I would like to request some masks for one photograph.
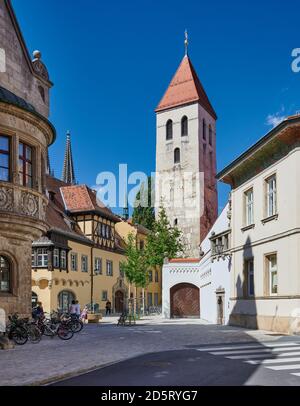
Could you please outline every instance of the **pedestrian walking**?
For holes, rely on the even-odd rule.
[[[81,314],[81,310],[80,305],[78,300],[75,301],[76,310],[76,314],[79,318]]]
[[[76,304],[75,300],[72,300],[71,304],[69,308],[69,312],[72,316],[73,315],[75,314],[76,316],[76,309],[77,311]]]
[[[106,303],[106,307],[105,305],[106,311],[106,316],[110,315],[111,313],[111,302],[108,300]]]
[[[82,321],[82,322],[86,323],[88,318],[88,308],[86,304],[85,306],[81,313],[80,317]]]

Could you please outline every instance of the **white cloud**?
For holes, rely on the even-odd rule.
[[[273,128],[277,126],[279,124],[286,118],[284,114],[283,113],[285,109],[283,105],[280,110],[274,114],[269,114],[266,119],[266,125],[269,125],[273,127]]]

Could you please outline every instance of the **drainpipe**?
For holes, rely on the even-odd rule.
[[[93,261],[93,247],[91,247],[91,262],[90,267],[91,265],[91,271],[90,275],[91,279],[91,291],[90,295],[91,301],[91,312],[94,313],[93,295],[94,282],[94,278]]]

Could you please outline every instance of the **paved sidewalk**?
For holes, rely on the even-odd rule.
[[[45,383],[55,379],[60,379],[71,375],[145,354],[155,353],[159,351],[181,350],[205,344],[216,344],[220,343],[275,340],[279,338],[260,331],[251,331],[240,328],[210,325],[200,320],[194,319],[184,319],[166,320],[158,316],[148,316],[137,322],[136,326],[116,327],[117,317],[106,317],[97,325],[86,325],[82,332],[75,335],[71,341],[63,341],[56,337],[52,338],[44,337],[40,343],[36,344],[28,343],[24,346],[16,346],[14,350],[0,351],[0,370],[6,372],[0,376],[0,385],[36,385]]]

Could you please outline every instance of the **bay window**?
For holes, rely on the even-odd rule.
[[[10,181],[10,141],[9,137],[0,135],[0,181]]]
[[[24,143],[20,142],[19,145],[19,179],[20,185],[31,188],[33,187],[33,148],[29,146]]]

